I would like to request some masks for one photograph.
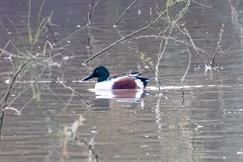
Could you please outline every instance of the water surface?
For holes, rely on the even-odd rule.
[[[226,0],[222,1],[203,1],[201,5],[191,2],[189,9],[182,21],[189,32],[197,47],[205,51],[198,56],[192,48],[191,61],[185,44],[169,40],[167,49],[160,64],[160,76],[162,95],[158,93],[153,73],[149,69],[146,75],[152,78],[142,97],[138,99],[110,98],[97,96],[90,89],[94,88],[94,82],[80,82],[81,78],[90,72],[80,64],[88,58],[111,43],[136,30],[148,24],[156,15],[156,1],[141,0],[136,2],[121,19],[116,29],[112,27],[121,14],[133,1],[95,1],[91,22],[91,30],[87,30],[89,6],[90,1],[59,1],[52,0],[45,3],[41,16],[49,16],[53,10],[51,30],[55,35],[57,43],[49,33],[40,38],[40,42],[50,41],[58,50],[53,50],[51,55],[59,54],[45,63],[36,61],[33,67],[18,78],[9,98],[10,105],[5,112],[4,122],[0,144],[0,161],[6,162],[59,161],[84,161],[125,162],[170,161],[193,162],[197,161],[210,162],[220,162],[224,161],[239,162],[243,160],[243,96],[242,35],[243,5],[241,1]],[[27,27],[28,1],[4,0],[0,2],[0,16],[1,20],[0,37],[0,47],[3,48],[10,39],[12,44],[5,49],[10,53],[3,53],[0,57],[0,94],[2,98],[8,86],[8,82],[20,63],[18,59],[25,55],[16,52],[16,48],[22,51],[30,48],[27,39],[28,31]],[[139,39],[138,36],[149,36],[157,34],[164,29],[165,24],[159,23],[134,37],[115,46],[89,63],[89,66],[106,65],[114,75],[132,70],[134,71],[147,66],[142,58],[142,54],[148,59],[156,61],[159,49],[160,39],[148,37]],[[205,72],[205,64],[208,65],[216,49],[220,33],[223,29],[221,47],[223,51],[215,57],[216,69]],[[41,2],[32,0],[31,25],[35,27]],[[171,36],[179,40],[190,43],[188,38],[176,29]],[[182,85],[181,80],[188,66],[189,62],[190,67]],[[164,2],[157,2],[160,9],[164,8]],[[44,43],[40,43],[38,51],[42,51]]]

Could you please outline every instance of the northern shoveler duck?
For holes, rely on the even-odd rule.
[[[93,72],[81,80],[86,81],[92,78],[98,78],[97,82],[95,85],[95,89],[138,89],[143,90],[146,86],[149,80],[148,78],[145,78],[141,76],[141,73],[135,72],[136,73],[131,73],[124,75],[120,75],[111,77],[109,76],[109,72],[107,68],[103,66],[97,66],[93,71]]]

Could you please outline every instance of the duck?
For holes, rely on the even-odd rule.
[[[149,81],[149,78],[146,78],[142,76],[141,77],[141,73],[137,72],[122,74],[110,77],[110,74],[108,69],[104,66],[98,66],[88,75],[82,79],[82,81],[86,81],[91,79],[93,78],[97,78],[97,81],[95,85],[95,90],[117,90],[121,89],[136,90],[144,90],[146,87]]]

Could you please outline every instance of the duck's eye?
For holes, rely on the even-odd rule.
[[[94,75],[97,75],[98,74],[98,70],[95,70],[94,73]]]

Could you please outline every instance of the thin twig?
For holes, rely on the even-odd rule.
[[[95,159],[95,162],[98,162],[99,156],[98,155],[91,144],[88,143],[90,142],[85,141],[87,140],[81,139],[78,137],[76,137],[76,141],[77,140],[81,142],[87,146],[88,146],[88,152],[89,150]]]
[[[219,39],[218,37],[217,45],[214,55],[213,55],[210,63],[211,67],[211,69],[214,67],[215,63],[215,59],[217,55],[217,54],[221,53],[221,47],[222,39],[224,31],[224,24],[222,24],[219,34]]]
[[[155,5],[157,10],[159,11],[158,3],[157,0],[155,0]]]
[[[17,109],[13,107],[5,107],[5,110],[10,110],[14,112],[14,115],[19,116],[21,115],[21,112]]]
[[[212,6],[211,5],[209,6],[201,3],[194,0],[191,0],[192,2],[200,6],[206,7],[207,8],[211,8]]]
[[[28,36],[29,42],[31,45],[31,49],[32,47],[33,37],[31,27],[30,21],[31,13],[31,0],[29,0],[28,8],[28,12],[27,21],[28,22],[27,24],[28,32]]]
[[[185,100],[185,92],[183,88],[181,90],[182,93],[181,98],[181,102],[177,107],[179,111],[179,108],[181,108],[184,106]],[[183,84],[182,86],[184,86]]]
[[[87,41],[87,52],[89,56],[91,52],[91,48],[90,45],[91,47],[92,35],[92,29],[90,28],[92,23],[92,15],[93,11],[94,3],[95,0],[91,0],[90,4],[89,5],[88,17],[87,28],[87,32],[88,36]]]
[[[159,52],[157,56],[157,62],[155,68],[155,78],[156,84],[158,88],[159,94],[161,91],[160,87],[159,74],[159,68],[160,62],[166,50],[169,38],[171,35],[173,30],[173,26],[170,26],[170,25],[166,28],[165,33],[167,29],[168,30],[169,30],[168,34],[165,39],[166,40],[162,40],[160,44]]]
[[[160,87],[159,74],[159,68],[160,62],[166,50],[169,38],[170,38],[173,30],[177,25],[178,21],[182,19],[183,15],[184,16],[188,9],[190,5],[190,0],[187,0],[187,2],[181,11],[175,17],[175,19],[172,19],[169,15],[167,11],[167,18],[169,23],[165,30],[164,29],[163,33],[168,33],[164,40],[161,41],[158,55],[157,56],[157,62],[155,68],[155,78],[156,84],[158,88],[159,94],[161,91]],[[166,8],[167,6],[167,10],[171,7],[168,1],[166,2],[168,2]]]
[[[178,31],[182,31],[180,32],[182,33],[188,37],[191,44],[191,45],[195,51],[197,56],[198,56],[201,62],[205,64],[204,60],[201,58],[200,54],[198,49],[201,49],[197,47],[194,42],[190,34],[186,28],[181,29],[180,27],[176,27],[180,30]]]
[[[116,21],[113,26],[113,27],[117,28],[116,27],[122,18],[127,12],[136,2],[138,0],[134,0],[123,12]]]
[[[50,27],[50,24],[48,22],[46,25],[48,31],[52,37],[55,42],[56,44],[57,42],[57,40],[55,36]]]
[[[187,74],[190,68],[192,57],[192,52],[191,54],[189,47],[187,50],[189,56],[188,57],[188,61],[187,68],[181,80],[181,83],[184,84],[184,81]]]
[[[131,39],[140,39],[147,38],[162,39],[166,39],[166,36],[160,35],[142,35],[140,36],[134,37]],[[173,37],[170,37],[167,39],[171,40],[175,41],[174,42],[182,44],[188,46],[193,47],[193,45],[182,40],[179,40]],[[196,48],[199,52],[207,54],[208,53],[204,50],[196,46],[193,48]]]
[[[6,15],[6,18],[11,25],[14,30],[16,42],[18,42],[18,45],[23,46],[24,46],[25,43],[23,42],[25,42],[22,36],[20,30],[19,32],[19,27],[17,27],[15,22],[8,16],[10,15]],[[4,29],[7,29],[5,28],[7,27],[3,26]]]
[[[187,2],[185,6],[184,7],[180,12],[175,18],[172,22],[173,27],[175,24],[177,24],[177,23],[181,18],[182,20],[182,17],[186,14],[191,3],[191,0],[187,0]]]
[[[94,3],[95,0],[91,0],[89,7],[88,16],[88,24],[86,25],[91,25],[92,19],[92,15],[93,11]]]
[[[63,87],[73,92],[74,93],[76,93],[82,100],[83,98],[83,100],[87,106],[91,106],[90,105],[87,101],[87,99],[83,97],[83,95],[71,87],[66,85],[65,83],[58,78],[57,83],[61,84]]]
[[[236,10],[238,10],[233,4],[232,0],[228,0],[228,2],[230,6],[231,14],[231,18],[233,25],[237,26],[238,28],[240,24],[239,23],[239,17],[240,19],[238,12],[237,14],[238,11]]]
[[[0,56],[4,53],[9,44],[10,44],[11,40],[7,40],[9,41],[4,45],[3,49],[0,48]]]
[[[43,75],[46,69],[45,67],[42,72],[38,74],[39,75],[35,77],[35,80],[34,80],[30,82],[29,81],[30,85],[29,83],[28,86],[16,95],[8,104],[8,106],[10,106],[23,94],[31,87],[32,87],[35,82],[36,84],[38,80],[42,75],[42,73]],[[23,107],[21,107],[20,111],[24,110],[23,109]],[[15,82],[20,83],[18,81]],[[23,73],[22,75],[24,75]]]

